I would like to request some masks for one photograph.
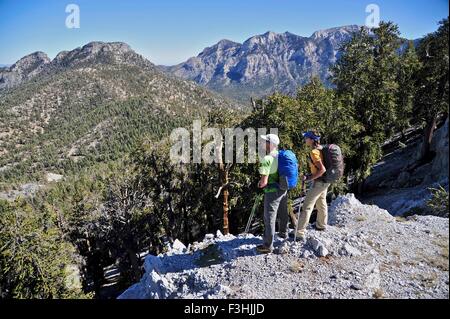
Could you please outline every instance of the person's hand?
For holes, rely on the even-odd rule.
[[[263,188],[267,186],[268,182],[268,175],[262,175],[258,183],[258,188]]]

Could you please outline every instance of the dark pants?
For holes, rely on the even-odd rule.
[[[264,246],[273,249],[273,239],[274,239],[277,214],[280,222],[279,227],[280,225],[279,233],[287,233],[289,220],[287,204],[287,190],[276,190],[278,191],[265,193],[264,200],[264,225],[265,227],[263,241],[264,239]]]

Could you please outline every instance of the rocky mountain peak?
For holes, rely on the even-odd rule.
[[[0,69],[0,90],[14,87],[35,76],[42,73],[49,74],[56,72],[63,71],[69,68],[75,68],[89,65],[93,66],[108,65],[108,66],[120,64],[135,66],[142,68],[154,68],[153,64],[143,57],[132,50],[128,44],[121,42],[105,42],[95,41],[70,51],[60,51],[52,61],[44,52],[36,52],[22,58],[9,68]]]
[[[326,85],[329,77],[329,66],[335,62],[341,45],[350,38],[353,33],[360,28],[357,24],[315,31],[309,38],[288,32],[280,33],[269,31],[249,38],[241,44],[227,40],[223,40],[213,46],[207,48],[194,58],[189,59],[185,62],[171,67],[160,67],[165,71],[182,78],[191,80],[231,97],[237,96],[239,100],[246,101],[251,97],[268,95],[275,91],[294,92],[298,86],[305,84],[313,76],[319,76]]]
[[[227,39],[223,39],[214,45],[210,47],[205,48],[198,56],[199,57],[205,57],[213,55],[223,56],[227,52],[231,50],[233,51],[237,49],[241,46],[241,44]]]
[[[22,73],[28,73],[32,72],[41,67],[42,67],[42,65],[50,63],[50,58],[43,52],[38,51],[25,56],[19,60],[14,64],[10,67],[10,70]]]
[[[121,42],[105,42],[95,41],[70,51],[63,51],[58,54],[52,62],[53,66],[58,67],[73,67],[92,62],[103,64],[131,64],[135,63],[139,65],[146,65],[150,67],[151,63],[141,56],[132,50],[128,44]]]
[[[81,49],[81,51],[90,53],[95,54],[99,53],[101,51],[112,51],[116,53],[133,52],[134,52],[129,45],[123,42],[108,42],[94,41],[84,45]]]
[[[317,31],[312,34],[310,38],[313,39],[317,40],[318,39],[322,39],[330,37],[335,37],[335,36],[344,34],[349,35],[354,32],[357,32],[360,28],[360,26],[356,25],[346,25],[348,26],[336,27]]]
[[[286,40],[286,33],[277,33],[272,31],[268,31],[265,33],[260,35],[256,35],[250,38],[243,43],[244,46],[250,47],[256,45],[262,46],[270,44],[279,43]]]
[[[226,49],[227,48],[232,47],[239,46],[242,44],[226,39],[222,39],[215,45],[218,47]]]
[[[19,60],[11,66],[0,69],[0,90],[10,88],[19,84],[23,81],[35,76],[39,74],[49,65],[51,60],[49,58],[45,53],[41,52],[35,52],[25,56]]]

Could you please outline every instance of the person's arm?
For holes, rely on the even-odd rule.
[[[270,172],[270,169],[274,159],[271,155],[266,155],[262,161],[258,171],[261,177],[258,183],[258,188],[263,188],[267,186]]]
[[[311,181],[321,177],[326,171],[326,169],[322,162],[319,150],[313,150],[310,155],[310,159],[315,168],[316,168],[315,173],[308,176],[304,176],[302,180],[306,180]]]
[[[261,177],[258,184],[258,188],[263,188],[267,186],[268,182],[268,175],[261,175]]]
[[[314,180],[321,177],[326,171],[326,169],[321,160],[318,161],[314,162],[314,164],[317,168],[318,169],[316,173],[309,176],[310,177],[306,180]]]

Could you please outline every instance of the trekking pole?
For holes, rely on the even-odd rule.
[[[255,213],[257,209],[262,198],[263,194],[261,193],[262,194],[257,194],[254,204],[252,208],[251,213],[248,220],[245,230],[245,233],[248,233],[250,229],[252,220]]]
[[[297,221],[294,236],[294,243],[296,242],[297,234],[299,223],[299,222],[301,211],[302,208],[305,195],[305,182],[306,181],[302,180],[301,193],[302,198],[303,196],[303,201],[299,204],[297,216]]]

